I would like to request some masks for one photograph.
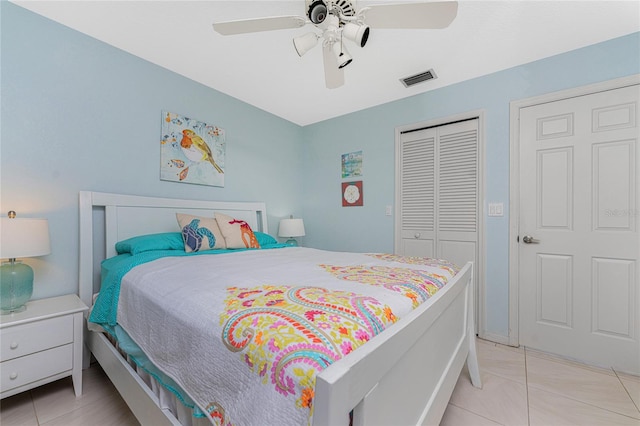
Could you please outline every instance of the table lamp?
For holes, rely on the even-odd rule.
[[[294,219],[292,215],[289,219],[282,219],[279,224],[278,236],[281,237],[290,238],[284,243],[293,246],[299,246],[294,237],[297,237],[305,236],[304,224],[302,219]]]
[[[48,223],[47,219],[15,218],[15,212],[10,211],[7,217],[0,218],[0,259],[10,259],[0,265],[0,314],[7,314],[19,312],[26,310],[25,303],[31,298],[33,291],[33,269],[28,265],[16,260],[16,258],[34,257],[46,255],[51,253]]]

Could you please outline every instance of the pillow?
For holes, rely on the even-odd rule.
[[[222,249],[226,248],[225,240],[218,226],[217,221],[213,218],[199,217],[181,213],[177,213],[176,217],[182,233],[183,247],[186,252],[195,252],[216,249]]]
[[[261,247],[265,247],[263,246],[274,244],[278,244],[277,240],[272,236],[268,234],[257,231],[253,231],[254,234],[260,246]]]
[[[231,249],[238,248],[260,248],[260,245],[255,235],[247,222],[241,220],[237,220],[229,216],[215,212],[215,218],[225,240],[227,248]]]
[[[163,233],[151,234],[133,237],[116,243],[115,247],[118,254],[122,254],[129,253],[133,255],[147,251],[160,250],[184,250],[184,245],[181,233],[179,232],[173,232],[169,233]]]

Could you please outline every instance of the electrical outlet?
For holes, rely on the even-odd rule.
[[[386,208],[385,215],[387,216],[391,216],[392,214],[392,207],[391,205],[387,205]]]

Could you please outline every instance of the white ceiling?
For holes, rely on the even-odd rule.
[[[312,27],[223,37],[212,30],[212,22],[283,15],[304,15],[304,0],[270,1],[266,0],[242,1],[20,1],[14,3],[142,58],[300,125],[305,125],[438,88],[631,33],[640,31],[640,1],[460,1],[456,19],[448,28],[441,30],[372,30],[366,47],[348,46],[354,60],[345,70],[345,85],[337,89],[325,89],[322,60],[322,49],[318,46],[301,58],[295,53],[291,38],[308,32]],[[439,78],[406,89],[398,80],[431,68]],[[393,2],[360,0],[355,4],[358,9],[368,4]]]

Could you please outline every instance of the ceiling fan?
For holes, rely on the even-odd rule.
[[[222,35],[233,35],[274,30],[299,28],[311,23],[318,31],[313,31],[293,38],[294,47],[300,58],[322,40],[326,88],[337,88],[344,84],[344,68],[353,61],[344,43],[345,39],[353,42],[360,47],[364,47],[367,42],[371,28],[376,29],[445,29],[456,17],[458,5],[456,1],[444,1],[373,5],[365,7],[357,11],[354,6],[355,0],[305,0],[306,16],[280,16],[213,23],[214,30]]]

